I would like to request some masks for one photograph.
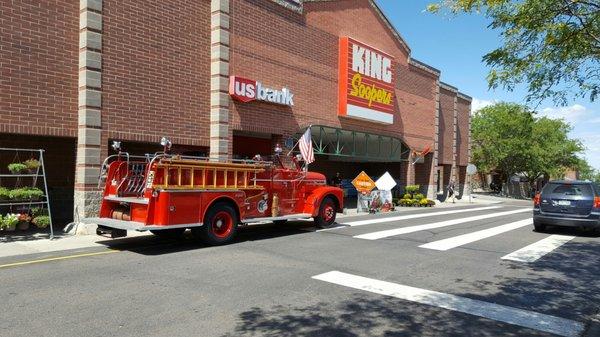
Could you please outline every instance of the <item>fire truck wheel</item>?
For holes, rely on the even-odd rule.
[[[234,237],[237,231],[237,227],[238,221],[236,212],[232,206],[226,203],[215,203],[206,213],[204,220],[204,225],[201,227],[196,227],[191,230],[193,234],[208,244],[213,245],[221,245],[230,242]]]
[[[181,237],[185,231],[185,228],[175,228],[173,229],[159,230],[155,230],[149,231],[153,234],[161,238],[168,239],[176,239]]]
[[[334,200],[330,197],[325,197],[322,202],[320,206],[318,215],[314,219],[316,225],[321,228],[330,228],[335,222],[337,209],[336,211],[336,204]]]
[[[276,225],[282,225],[286,224],[288,220],[276,220],[272,222]]]

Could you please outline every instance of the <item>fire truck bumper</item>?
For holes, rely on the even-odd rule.
[[[127,236],[127,231],[130,230],[139,231],[143,231],[150,230],[149,226],[145,226],[144,223],[131,221],[127,221],[105,218],[86,218],[82,220],[83,223],[99,225],[96,230],[96,234],[102,236],[108,236],[112,238],[116,238],[123,237]]]

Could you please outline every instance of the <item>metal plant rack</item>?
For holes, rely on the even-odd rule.
[[[31,149],[9,148],[0,148],[0,152],[15,152],[18,154],[19,152],[38,153],[40,164],[35,174],[0,174],[0,179],[5,178],[19,179],[20,178],[32,178],[31,186],[33,187],[37,186],[38,178],[43,179],[44,191],[44,196],[42,197],[43,201],[30,201],[8,202],[0,201],[0,206],[13,206],[36,205],[45,205],[47,210],[50,221],[49,228],[50,226],[50,239],[51,241],[54,237],[52,218],[47,183],[46,172],[44,164],[43,149]]]

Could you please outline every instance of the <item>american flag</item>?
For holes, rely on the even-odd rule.
[[[300,151],[304,160],[307,165],[315,161],[315,159],[312,145],[311,132],[311,128],[309,127],[300,139],[298,143],[299,145]]]

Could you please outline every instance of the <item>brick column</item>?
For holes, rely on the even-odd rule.
[[[471,163],[471,116],[470,105],[469,107],[469,113],[467,117],[468,119],[468,127],[467,134],[468,132],[467,145],[467,164]],[[471,192],[470,187],[473,176],[465,175],[465,179],[462,183],[463,197],[468,197]],[[458,97],[470,103],[472,102],[472,98],[469,96],[459,92]]]
[[[455,184],[455,188],[459,188],[460,185],[458,169],[458,150],[459,152],[458,143],[458,98],[457,93],[455,90],[453,113],[453,154],[451,174],[451,179],[454,179]]]
[[[437,79],[435,90],[435,109],[434,128],[435,132],[434,137],[434,148],[432,162],[432,171],[430,180],[431,184],[426,197],[432,200],[437,200],[437,184],[438,176],[439,154],[439,149],[440,115],[440,83]],[[442,185],[442,189],[444,188]]]
[[[210,158],[231,158],[231,134],[229,126],[229,106],[230,98],[228,94],[229,78],[229,56],[230,34],[230,0],[211,0],[211,71],[210,100],[211,104],[210,121]]]
[[[79,68],[78,121],[78,134],[74,199],[75,219],[90,216],[97,216],[101,194],[97,188],[97,184],[101,161],[101,134],[102,82],[101,78],[102,64],[102,0],[80,0]]]

